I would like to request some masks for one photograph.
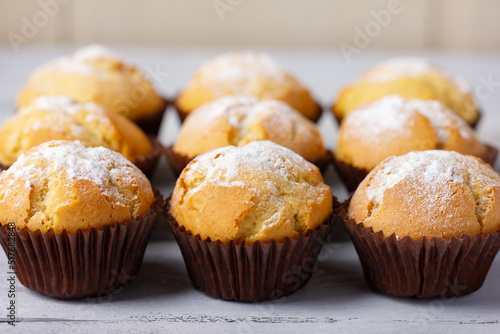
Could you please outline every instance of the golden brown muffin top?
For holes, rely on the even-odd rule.
[[[386,237],[394,233],[400,238],[408,236],[414,239],[437,237],[447,239],[469,235],[493,233],[500,228],[500,176],[487,164],[475,157],[462,155],[455,152],[435,150],[431,151],[414,152],[398,157],[390,157],[376,167],[364,180],[354,194],[349,207],[349,216],[357,222],[373,228],[375,232],[382,231]]]
[[[237,243],[244,242],[250,244],[256,241],[267,242],[273,240],[282,241],[287,237],[295,239],[309,229],[314,229],[326,220],[332,210],[332,195],[329,187],[325,185],[318,168],[290,150],[268,141],[258,141],[239,148],[232,146],[212,150],[194,159],[184,170],[177,181],[171,200],[171,213],[177,222],[195,235],[199,233],[202,239],[219,240],[224,243],[233,240]]]
[[[345,88],[341,93],[334,107],[334,111],[338,118],[342,118],[361,105],[375,101],[385,96],[395,94],[407,98],[413,98],[425,100],[437,100],[454,112],[471,125],[476,123],[479,117],[479,111],[470,87],[462,78],[453,78],[443,70],[426,59],[408,57],[391,59],[380,64],[365,72],[356,83]]]
[[[484,157],[486,153],[486,148],[479,140],[469,125],[455,114],[438,102],[430,100],[405,99],[399,96],[391,95],[359,108],[348,114],[341,124],[337,146],[335,153],[336,158],[358,168],[370,170],[386,158],[392,155],[402,155],[412,151],[439,149],[456,151],[460,153]]]
[[[93,228],[102,229],[107,225],[114,225],[142,215],[149,211],[154,201],[154,195],[150,183],[144,174],[128,160],[118,153],[102,147],[90,148],[77,141],[51,141],[37,146],[22,156],[7,170],[0,173],[0,221],[2,225],[13,221],[19,229],[26,227],[31,231],[40,230],[43,234],[53,227],[55,233],[60,233],[65,229],[69,234],[80,230],[87,231]]]
[[[95,147],[102,146],[121,153],[128,159],[134,162],[151,153],[153,148],[149,139],[136,125],[126,118],[95,103],[77,103],[72,98],[65,96],[42,96],[33,101],[29,107],[20,109],[18,113],[4,123],[0,130],[0,163],[5,166],[9,166],[15,162],[19,156],[35,146],[51,140],[80,140],[86,145]]]
[[[383,82],[392,81],[404,77],[419,77],[426,74],[431,74],[448,77],[444,70],[435,64],[424,58],[412,57],[402,57],[400,58],[393,58],[380,63],[364,73],[359,80],[361,82]],[[460,84],[466,85],[466,83],[460,82]],[[450,78],[448,79],[452,80],[454,79]]]
[[[273,99],[285,102],[309,119],[316,120],[320,114],[320,110],[307,89],[292,76],[283,69],[267,53],[245,52],[224,54],[204,63],[195,74],[180,94],[176,102],[178,108],[184,113],[188,113],[208,102],[212,101],[222,96],[240,94],[254,96],[262,100]]]
[[[18,106],[22,108],[30,105],[34,99],[42,95],[69,95],[79,102],[96,102],[130,119],[135,120],[154,115],[161,110],[164,105],[164,101],[156,92],[152,85],[143,73],[126,59],[107,48],[100,45],[91,45],[79,50],[71,56],[58,58],[45,64],[33,71],[25,86],[18,96]]]
[[[192,158],[209,150],[230,145],[243,146],[253,141],[268,140],[290,149],[308,160],[312,160],[326,156],[326,152],[321,135],[317,126],[285,103],[275,100],[260,101],[254,97],[236,95],[238,96],[227,96],[206,104],[191,113],[183,123],[177,140],[174,146],[176,152]]]

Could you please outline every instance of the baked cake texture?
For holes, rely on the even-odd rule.
[[[171,200],[170,212],[180,226],[183,226],[194,235],[199,234],[202,239],[219,240],[223,243],[230,242],[250,244],[256,241],[267,243],[273,240],[281,242],[287,237],[294,239],[308,230],[315,229],[327,219],[332,212],[332,194],[330,188],[324,184],[318,168],[290,150],[268,141],[258,141],[239,147],[230,146],[210,151],[195,158],[184,170],[177,181]]]
[[[285,102],[311,120],[316,121],[320,116],[322,111],[320,106],[315,102],[307,88],[302,85],[299,81],[278,65],[276,61],[266,53],[246,52],[224,54],[208,61],[201,66],[178,96],[176,102],[177,109],[183,117],[204,104],[223,96],[239,94],[254,96],[262,100],[273,99]]]
[[[395,58],[382,63],[364,73],[358,81],[342,90],[333,108],[334,114],[340,121],[349,113],[362,105],[375,101],[385,96],[394,94],[406,98],[412,98],[424,100],[437,100],[454,112],[470,125],[475,126],[479,119],[480,112],[469,85],[462,79],[453,78],[441,68],[424,58]]]

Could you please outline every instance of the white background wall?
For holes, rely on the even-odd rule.
[[[355,29],[373,28],[374,32],[364,47],[377,48],[381,47],[423,49],[500,50],[500,1],[495,0],[275,0],[0,0],[0,43],[9,44],[11,39],[21,37],[22,43],[71,43],[82,44],[94,42],[117,44],[175,45],[264,45],[338,48],[342,42],[354,45]],[[399,3],[399,12],[391,15],[385,27],[375,20],[372,13],[387,9],[391,1]],[[25,27],[31,24],[35,29],[30,30]]]

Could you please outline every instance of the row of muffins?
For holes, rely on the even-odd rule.
[[[109,294],[125,284],[137,273],[152,229],[159,215],[163,213],[181,249],[189,275],[195,287],[210,295],[226,300],[261,301],[291,294],[306,284],[313,272],[319,253],[337,220],[343,221],[356,247],[368,281],[382,291],[399,296],[426,298],[466,295],[480,288],[500,246],[500,176],[480,159],[442,150],[421,151],[387,159],[376,167],[355,191],[353,198],[340,205],[333,197],[329,186],[324,183],[318,168],[287,148],[268,141],[256,141],[241,147],[229,146],[210,151],[194,158],[179,176],[173,193],[164,206],[161,194],[155,191],[143,173],[120,154],[102,147],[90,148],[77,141],[50,141],[33,148],[0,175],[0,208],[2,223],[0,242],[7,254],[15,253],[15,260],[11,262],[22,284],[33,290],[52,297],[74,298]]]
[[[169,153],[173,167],[179,172],[188,160],[205,150],[229,144],[243,144],[253,140],[270,140],[291,149],[324,168],[331,156],[325,149],[317,128],[293,114],[295,110],[311,120],[317,120],[322,113],[312,113],[311,110],[321,110],[308,90],[267,55],[248,52],[220,56],[202,65],[176,99],[175,104],[181,118],[193,113],[197,115],[181,131],[181,136]],[[157,101],[163,100],[154,90],[144,74],[128,61],[103,47],[95,45],[80,50],[70,57],[59,58],[35,70],[17,98],[20,110],[31,109],[45,110],[58,108],[49,103],[36,103],[39,98],[54,101],[56,95],[71,96],[75,103],[97,103],[102,108],[117,112],[139,125],[146,133],[157,134],[165,106]],[[454,112],[471,124],[476,124],[479,117],[479,109],[465,83],[452,79],[440,69],[424,60],[411,58],[388,61],[370,70],[355,84],[343,90],[333,108],[337,119],[342,119],[357,106],[391,94],[415,99],[439,101],[421,108],[420,114],[427,111],[427,116],[438,113],[435,109],[447,109],[441,113]],[[478,145],[474,135],[451,145],[443,143],[442,133],[451,125],[443,123],[443,116],[433,119],[428,130],[417,136],[406,136],[406,143],[385,151],[377,148],[377,143],[359,146],[360,138],[353,138],[353,134],[364,133],[367,126],[347,124],[342,128],[336,153],[337,166],[342,174],[346,163],[353,169],[368,171],[384,158],[394,154],[406,153],[416,149],[450,149],[484,158],[490,163],[494,152]],[[10,132],[10,147],[4,149],[12,158],[0,153],[0,164],[8,166],[18,154],[31,146],[26,145],[19,151],[16,130]],[[266,101],[261,107],[238,107],[242,100],[228,98],[217,103],[218,98],[243,95]],[[61,134],[49,134],[56,139],[83,139],[67,129]],[[470,132],[461,124],[453,125],[460,134]],[[395,115],[397,109],[415,109],[414,105],[407,108],[401,104],[391,107]],[[375,109],[387,109],[383,103],[379,108],[374,104],[371,117],[378,118]],[[372,127],[382,133],[390,133],[386,123],[385,128]],[[396,130],[406,128],[409,124],[392,124]],[[239,139],[232,132],[245,133],[246,138]],[[146,143],[141,151],[152,151],[151,145]],[[350,183],[349,177],[344,177],[351,191],[355,188]],[[409,132],[416,133],[421,129],[415,125]],[[372,152],[368,155],[356,152],[361,150]],[[303,131],[296,133],[297,123]],[[40,137],[45,134],[35,133],[32,137]],[[289,106],[278,106],[277,100]],[[211,125],[205,130],[204,120]],[[23,124],[26,120],[20,119],[16,124]],[[36,120],[36,125],[48,122]],[[198,108],[210,102],[215,104]],[[407,123],[413,123],[413,115]],[[153,124],[153,129],[144,123]],[[64,111],[71,108],[59,108]]]
[[[331,190],[323,183],[321,176],[315,167],[290,151],[260,140],[271,140],[299,152],[310,161],[326,157],[327,153],[323,145],[316,144],[319,133],[313,124],[290,107],[277,101],[260,101],[255,98],[236,96],[215,101],[200,108],[208,111],[195,111],[187,118],[178,141],[172,151],[184,146],[186,161],[193,160],[184,170],[177,182],[172,201],[167,207],[165,213],[183,252],[189,274],[196,286],[206,292],[224,299],[249,300],[262,300],[291,293],[296,290],[284,285],[283,277],[295,266],[303,267],[305,262],[314,260],[326,234],[338,215],[332,212]],[[492,176],[489,182],[479,185],[485,189],[498,186],[496,178]],[[239,149],[233,148],[209,150],[229,145],[243,146]],[[463,230],[464,234],[478,232],[482,235],[484,230]],[[286,265],[278,265],[283,257],[299,261],[285,261]],[[485,173],[482,167],[475,166],[474,173]],[[304,284],[311,275],[306,275],[300,285]],[[219,268],[212,263],[227,263]],[[203,131],[206,123],[212,131]],[[269,283],[268,275],[277,278]],[[495,231],[485,229],[484,234]],[[236,271],[246,267],[244,273]],[[207,257],[200,261],[201,254]],[[231,277],[230,281],[220,277]],[[494,212],[499,209],[493,204]],[[469,138],[474,135],[470,129]],[[315,149],[309,150],[308,145]]]
[[[455,297],[472,293],[481,287],[500,246],[500,177],[492,168],[499,152],[496,148],[480,142],[472,129],[480,119],[480,112],[468,85],[461,80],[454,79],[435,66],[421,59],[398,59],[383,63],[366,72],[356,83],[344,89],[333,107],[334,114],[341,125],[334,161],[336,168],[352,196],[342,204],[338,212],[358,253],[366,281],[383,292],[398,296],[423,298],[442,297]]]
[[[28,107],[38,96],[49,95],[67,95],[82,103],[95,102],[117,112],[139,124],[148,133],[157,133],[167,101],[155,91],[152,84],[141,71],[127,60],[107,48],[97,45],[92,45],[84,48],[69,56],[59,58],[44,65],[34,71],[19,94],[17,100],[19,108]],[[242,52],[221,55],[203,64],[197,71],[175,99],[175,105],[182,119],[198,108],[221,97],[231,95],[250,95],[262,100],[278,100],[286,103],[310,120],[317,121],[321,115],[322,108],[314,99],[308,89],[270,57],[265,53]],[[467,83],[461,79],[455,79],[441,69],[424,59],[416,58],[398,58],[380,64],[369,70],[354,84],[343,89],[332,108],[335,116],[340,121],[349,113],[364,104],[368,104],[388,95],[398,95],[404,98],[438,101],[474,127],[480,118],[479,108]],[[147,128],[146,123],[157,128]]]
[[[158,94],[142,72],[127,60],[104,47],[97,45],[93,45],[77,51],[73,56],[59,58],[40,67],[32,73],[27,83],[18,96],[18,107],[28,107],[33,100],[42,95],[69,95],[79,102],[96,102],[121,114],[139,124],[149,133],[154,133],[158,129],[148,128],[145,124],[157,126],[165,109],[166,100]],[[228,95],[247,95],[254,96],[261,100],[278,100],[286,103],[314,122],[320,118],[322,109],[307,88],[265,53],[242,52],[226,54],[215,58],[203,64],[175,99],[175,105],[182,119],[202,105]],[[382,63],[368,71],[354,84],[345,88],[340,94],[333,108],[336,118],[340,120],[357,107],[377,100],[385,96],[393,94],[406,98],[438,101],[474,127],[480,118],[479,108],[466,82],[453,78],[441,69],[424,59],[414,58],[401,58]]]

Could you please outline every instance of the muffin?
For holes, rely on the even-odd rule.
[[[11,165],[23,154],[33,147],[45,142],[53,140],[78,140],[88,146],[96,147],[101,146],[111,149],[120,153],[150,176],[153,172],[162,149],[154,138],[150,138],[130,120],[95,103],[79,103],[66,96],[43,96],[34,100],[30,106],[20,109],[17,114],[5,122],[0,129],[0,164],[5,168]]]
[[[369,174],[353,195],[345,215],[345,225],[357,250],[367,281],[384,292],[399,296],[423,298],[456,296],[469,294],[479,289],[500,246],[499,230],[500,226],[500,176],[487,164],[478,158],[449,151],[431,150],[432,151],[413,152],[403,156],[387,158]]]
[[[175,144],[167,150],[167,154],[176,173],[180,173],[191,159],[212,149],[228,146],[243,146],[254,141],[268,140],[290,149],[316,165],[321,169],[325,169],[331,159],[331,153],[325,149],[321,135],[317,126],[285,103],[275,100],[259,101],[256,97],[242,96],[226,96],[204,105],[191,113],[182,125],[179,135]]]
[[[33,100],[42,95],[67,95],[82,103],[95,102],[132,120],[147,133],[157,135],[167,103],[155,90],[152,84],[140,70],[129,62],[105,47],[98,45],[91,45],[79,50],[70,57],[62,57],[43,65],[32,73],[25,86],[18,95],[18,106],[22,108],[30,106]]]
[[[226,300],[249,301],[258,301],[276,298],[293,293],[307,282],[317,261],[317,256],[337,217],[332,212],[332,195],[329,187],[325,185],[318,168],[290,150],[268,141],[257,141],[241,147],[230,146],[213,150],[199,156],[190,162],[178,179],[172,196],[165,209],[166,218],[178,242],[184,257],[189,275],[195,287],[210,295]]]
[[[50,141],[35,147],[22,156],[7,170],[0,173],[0,240],[5,252],[9,253],[9,232],[15,234],[15,268],[19,281],[28,288],[48,296],[60,298],[76,298],[107,294],[128,283],[138,271],[153,226],[162,209],[163,201],[160,194],[154,192],[148,180],[140,170],[120,154],[102,147],[90,148],[77,141]]]
[[[333,111],[336,117],[340,121],[349,113],[364,104],[375,101],[387,95],[395,94],[407,98],[412,98],[424,100],[437,100],[455,113],[473,127],[478,123],[480,113],[469,85],[463,79],[453,79],[449,75],[426,59],[418,58],[396,58],[382,63],[369,70],[354,84],[343,89],[333,107]]]
[[[261,100],[266,100],[270,99],[279,100],[286,103],[301,113],[310,120],[315,121],[321,116],[322,108],[315,102],[310,93],[299,81],[279,66],[267,53],[242,52],[240,53],[230,53],[219,56],[207,62],[201,66],[178,96],[175,104],[182,120],[191,112],[204,104],[217,99],[222,96],[240,94],[254,96]]]
[[[437,149],[453,151],[482,158],[493,166],[498,150],[490,146],[482,144],[468,124],[447,108],[437,101],[428,100],[406,99],[395,95],[391,95],[359,108],[348,114],[341,124],[335,155],[335,164],[350,191],[354,191],[358,185],[373,168],[385,159],[393,155],[403,155],[412,151],[430,150]]]

